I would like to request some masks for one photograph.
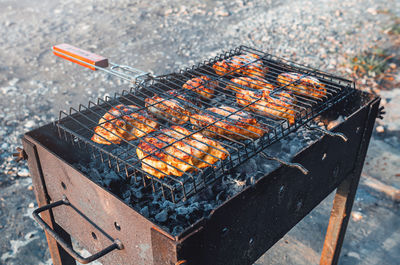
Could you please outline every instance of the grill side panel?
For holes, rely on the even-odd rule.
[[[197,232],[189,233],[180,240],[178,258],[188,260],[189,264],[251,264],[270,248],[325,198],[345,179],[352,176],[353,172],[357,168],[356,162],[357,158],[365,156],[366,149],[360,152],[361,142],[369,142],[370,131],[364,134],[365,129],[371,130],[372,126],[365,127],[374,122],[379,101],[375,100],[352,115],[334,131],[344,132],[349,138],[347,145],[337,139],[325,136],[295,157],[293,161],[313,170],[306,176],[291,168],[281,167],[266,177],[262,178],[253,186],[248,188],[216,209],[208,219],[193,228]],[[321,162],[324,153],[327,157]]]
[[[62,206],[53,209],[54,218],[56,223],[75,239],[79,244],[92,253],[96,252],[110,244],[110,238],[118,238],[124,246],[124,249],[112,251],[99,260],[104,264],[142,264],[144,265],[153,264],[153,253],[151,241],[151,228],[156,226],[110,193],[97,185],[71,166],[33,139],[28,139],[36,144],[43,171],[44,181],[51,201],[56,201],[62,199],[65,195],[75,208]],[[120,230],[115,227],[119,226]]]

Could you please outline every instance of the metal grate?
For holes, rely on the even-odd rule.
[[[151,185],[153,191],[160,190],[165,198],[175,201],[184,199],[200,190],[224,174],[230,171],[270,145],[302,126],[328,108],[344,98],[354,90],[354,85],[351,81],[308,67],[244,46],[236,48],[190,68],[183,69],[176,73],[157,77],[149,76],[147,80],[137,83],[133,88],[117,93],[112,97],[100,98],[95,102],[89,102],[88,106],[80,105],[78,109],[70,108],[69,113],[61,112],[57,125],[61,137],[75,145],[86,148],[95,159],[99,159],[110,167],[125,173],[126,177],[142,182],[144,186]],[[112,108],[120,104],[140,106],[133,112],[147,111],[149,106],[145,107],[145,99],[156,95],[164,99],[150,106],[161,111],[167,101],[173,99],[182,104],[190,105],[191,113],[185,113],[178,111],[180,117],[193,118],[194,114],[202,113],[210,116],[214,119],[210,124],[194,128],[190,122],[182,123],[175,120],[151,117],[160,125],[158,129],[147,136],[162,134],[162,129],[171,128],[172,125],[179,125],[193,132],[182,139],[176,139],[171,143],[167,143],[163,150],[156,149],[161,152],[167,147],[190,137],[197,132],[212,132],[219,137],[215,138],[229,154],[227,158],[205,168],[199,168],[191,172],[186,172],[180,177],[168,175],[161,179],[149,174],[143,170],[142,165],[136,154],[136,149],[141,141],[146,141],[145,137],[130,142],[122,138],[120,144],[101,145],[90,140],[95,133],[94,128],[99,125],[99,119]],[[256,63],[261,64],[269,69],[266,73],[252,72],[252,80],[257,81],[255,75],[265,80],[276,87],[269,95],[270,98],[280,99],[276,104],[268,107],[276,111],[271,115],[267,116],[249,111],[247,107],[256,106],[264,99],[258,98],[251,98],[247,105],[238,105],[236,97],[240,92],[228,88],[236,87],[252,91],[256,91],[248,87],[239,86],[231,81],[234,77],[247,76],[247,67]],[[233,125],[232,129],[240,129],[242,133],[248,130],[232,123],[232,117],[242,111],[246,111],[258,121],[253,127],[266,132],[263,136],[254,139],[234,130],[228,135],[214,132],[220,122],[226,122]],[[205,76],[210,79],[203,84],[208,89],[217,82],[214,98],[208,99],[199,96],[195,91],[181,88],[187,81],[198,76]],[[218,75],[213,67],[214,63],[232,59],[236,55],[251,54],[255,57],[236,68],[226,70],[226,74]],[[311,77],[316,78],[326,87],[323,96],[315,96],[302,90],[307,89],[298,85],[305,79]],[[284,72],[294,72],[299,74],[300,78],[283,85],[277,82],[277,77]],[[232,106],[236,109],[225,117],[211,112],[206,109],[223,105]],[[296,98],[295,102],[291,101],[280,91],[288,91]],[[280,116],[281,108],[291,110],[290,115]],[[184,102],[179,96],[183,96],[193,99],[193,103]],[[165,93],[170,90],[175,90],[175,94]],[[297,91],[293,95],[293,88],[296,84]],[[241,136],[242,140],[236,140],[236,135]],[[172,154],[174,158],[180,159]]]

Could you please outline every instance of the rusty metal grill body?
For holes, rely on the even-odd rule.
[[[212,211],[208,217],[201,219],[177,236],[173,236],[140,214],[109,191],[93,182],[88,177],[72,166],[78,161],[90,161],[89,154],[77,146],[68,145],[59,140],[57,129],[52,123],[27,133],[23,140],[39,206],[45,206],[52,202],[68,199],[68,203],[42,213],[42,217],[68,244],[71,235],[90,252],[95,253],[110,246],[117,238],[123,245],[123,249],[116,249],[99,259],[104,264],[184,264],[178,261],[186,260],[188,264],[250,264],[256,260],[335,189],[339,187],[341,201],[349,196],[349,202],[345,199],[346,206],[335,202],[331,220],[333,227],[339,227],[340,231],[328,232],[326,246],[327,251],[321,259],[321,264],[336,264],[348,219],[375,119],[378,113],[379,99],[371,95],[357,91],[322,114],[322,119],[334,119],[339,115],[347,116],[346,120],[334,128],[333,132],[341,132],[347,135],[349,141],[345,142],[336,137],[323,136],[295,156],[292,161],[303,164],[310,172],[306,176],[296,169],[282,166],[257,181]],[[49,245],[54,264],[75,264],[74,259],[48,234]],[[346,214],[337,215],[344,206]],[[350,194],[343,192],[350,185]]]
[[[56,124],[59,130],[59,136],[72,144],[83,147],[97,159],[120,172],[124,172],[127,178],[133,178],[144,185],[151,185],[154,190],[161,189],[164,197],[173,201],[184,199],[200,190],[275,142],[293,132],[330,107],[339,102],[354,91],[354,82],[341,78],[279,58],[245,46],[241,46],[190,68],[181,70],[177,73],[156,77],[151,77],[141,82],[129,90],[104,99],[100,99],[96,102],[89,102],[88,106],[81,105],[77,108],[71,108],[69,113],[61,112],[60,118]],[[281,91],[290,91],[288,85],[281,85],[276,82],[278,75],[285,72],[296,72],[302,76],[299,80],[291,82],[289,85],[301,81],[301,78],[315,77],[326,87],[326,93],[322,98],[310,95],[296,95],[296,102],[290,102],[283,96],[282,101],[290,105],[295,121],[292,125],[287,119],[251,113],[258,121],[257,129],[268,131],[257,140],[239,134],[246,140],[237,140],[230,136],[218,134],[220,143],[229,153],[228,158],[204,169],[198,169],[194,172],[186,172],[183,176],[179,177],[168,175],[161,179],[142,171],[141,163],[147,163],[139,160],[136,154],[136,150],[140,141],[145,141],[145,137],[135,141],[127,141],[122,139],[121,144],[100,145],[90,140],[101,117],[112,108],[120,104],[139,106],[138,112],[145,108],[145,99],[157,95],[161,96],[166,100],[176,100],[183,104],[189,104],[182,101],[179,96],[194,98],[200,105],[189,103],[193,113],[203,113],[214,116],[215,121],[205,126],[192,130],[192,125],[188,122],[182,125],[194,133],[184,137],[184,139],[199,131],[207,130],[218,121],[230,121],[230,117],[240,111],[245,110],[247,106],[256,104],[261,99],[254,99],[245,106],[237,106],[235,94],[240,92],[231,91],[227,89],[232,83],[231,79],[238,76],[237,72],[230,71],[221,76],[216,74],[212,66],[216,62],[245,54],[250,54],[258,56],[237,69],[244,69],[247,65],[261,62],[268,70],[266,74],[257,72],[258,75],[277,87],[269,96],[273,97]],[[216,93],[215,97],[209,100],[196,96],[195,92],[181,88],[187,81],[198,76],[208,76],[211,80],[203,85],[210,88],[209,82],[217,82]],[[205,109],[221,105],[234,106],[238,109],[224,118]],[[178,125],[175,121],[153,118],[160,124],[160,129],[150,135],[159,134],[161,129],[168,128],[172,125]],[[160,101],[150,107],[157,108],[164,103]],[[169,90],[177,91],[175,95],[167,94]],[[190,114],[178,113],[182,115],[190,116]],[[252,90],[248,86],[243,89]],[[172,143],[163,148],[171,146]]]

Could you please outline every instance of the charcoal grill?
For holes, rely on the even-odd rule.
[[[239,47],[190,68],[183,69],[173,74],[155,77],[136,69],[112,63],[105,58],[64,44],[53,47],[53,52],[59,56],[94,70],[101,70],[132,82],[132,88],[89,104],[70,109],[68,113],[61,112],[58,121],[26,133],[22,139],[32,177],[39,208],[34,213],[34,217],[45,229],[54,264],[74,264],[76,260],[87,263],[97,259],[106,264],[251,264],[275,243],[331,192],[338,187],[320,264],[333,264],[337,262],[375,118],[378,114],[379,98],[355,89],[354,82],[244,46]],[[270,82],[275,82],[277,76],[283,72],[297,72],[303,77],[315,77],[325,85],[326,93],[322,98],[299,94],[296,103],[289,106],[293,109],[294,122],[280,118],[253,114],[267,133],[255,140],[247,137],[243,140],[236,140],[221,134],[218,140],[229,153],[228,158],[204,169],[184,173],[182,177],[166,176],[161,179],[144,172],[135,151],[140,140],[128,141],[121,139],[121,144],[100,145],[93,143],[90,139],[99,120],[110,108],[119,104],[134,104],[140,106],[139,111],[146,108],[143,100],[156,94],[171,99],[180,100],[165,93],[174,88],[179,95],[192,96],[193,91],[182,89],[182,85],[191,78],[202,75],[218,82],[215,97],[210,100],[198,98],[202,106],[194,104],[190,106],[198,112],[204,112],[207,107],[218,105],[235,105],[235,95],[225,89],[237,73],[230,71],[222,75],[217,75],[212,67],[215,62],[228,59],[244,53],[256,54],[256,58],[243,66],[259,61],[269,69],[264,78]],[[99,160],[114,169],[130,181],[151,188],[152,192],[161,192],[164,197],[173,202],[184,201],[208,187],[213,183],[274,143],[304,126],[309,126],[314,118],[329,120],[341,115],[348,117],[331,131],[315,128],[324,132],[323,136],[293,157],[291,162],[272,157],[267,157],[281,162],[282,166],[258,180],[193,224],[178,235],[174,235],[138,213],[114,194],[91,180],[74,166],[79,161]],[[219,120],[227,119],[259,100],[255,99],[245,106],[239,107],[227,117],[216,116],[215,122],[201,128],[189,128],[194,132],[208,130]],[[74,251],[71,244],[71,236],[95,255],[84,258]],[[296,81],[283,85],[270,94],[272,98],[281,90],[288,90]],[[175,123],[169,120],[160,123],[160,128],[167,128]]]
[[[57,124],[60,136],[79,145],[88,145],[95,155],[97,151],[102,161],[115,168],[119,171],[123,170],[128,178],[133,177],[146,185],[149,178],[154,190],[161,189],[164,195],[174,201],[181,198],[185,199],[231,169],[238,166],[268,146],[305,124],[333,104],[341,100],[354,90],[354,84],[347,80],[318,72],[312,69],[302,68],[294,64],[285,66],[283,60],[251,48],[243,46],[200,64],[195,67],[184,69],[174,74],[156,77],[152,77],[127,66],[121,66],[111,63],[111,73],[120,77],[128,78],[126,71],[138,73],[129,79],[131,81],[142,77],[141,81],[129,91],[123,91],[105,99],[100,99],[95,103],[90,101],[88,106],[81,105],[77,108],[70,108],[69,113],[61,112]],[[90,138],[93,134],[99,118],[112,107],[121,104],[134,104],[143,107],[139,111],[144,108],[146,98],[162,94],[166,100],[182,96],[191,97],[188,90],[182,88],[186,81],[192,78],[200,76],[206,76],[219,83],[216,97],[209,101],[200,98],[196,99],[203,106],[192,105],[194,113],[203,112],[208,108],[220,104],[231,106],[236,104],[235,97],[232,93],[224,88],[231,83],[230,79],[233,72],[229,72],[221,76],[216,75],[212,66],[215,62],[245,53],[256,54],[260,58],[252,60],[247,64],[261,61],[269,70],[265,77],[274,81],[281,72],[298,72],[306,76],[312,75],[323,81],[328,90],[324,98],[300,95],[297,102],[289,107],[295,111],[295,123],[290,125],[287,119],[275,120],[258,114],[254,114],[260,122],[260,127],[266,127],[269,132],[256,141],[244,136],[247,141],[238,141],[228,136],[218,135],[224,137],[220,141],[229,154],[228,160],[206,170],[198,169],[197,174],[189,173],[182,177],[166,176],[163,180],[143,172],[141,164],[136,155],[137,142],[123,140],[123,144],[111,144],[111,148],[95,144]],[[69,58],[66,49],[55,45],[54,54]],[[216,121],[194,132],[206,129],[212,126],[217,122],[226,118],[217,117]],[[178,123],[170,121],[166,124],[162,124],[160,128],[167,128],[171,125],[178,125]],[[229,114],[228,118],[247,107],[244,106]],[[178,92],[174,95],[164,94],[171,89]],[[260,99],[255,99],[246,105],[256,104]],[[276,92],[287,87],[286,85],[273,91]],[[159,104],[152,104],[154,108],[160,109]],[[96,65],[96,69],[105,69]],[[189,116],[184,113],[178,113],[184,116]]]

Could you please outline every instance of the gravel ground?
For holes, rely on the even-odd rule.
[[[393,22],[393,16],[400,16],[400,2],[395,0],[361,1],[317,1],[214,1],[158,1],[157,5],[146,1],[86,1],[68,0],[60,2],[47,0],[37,1],[10,1],[0,0],[0,57],[3,62],[0,66],[0,128],[0,240],[0,264],[51,264],[43,232],[29,216],[36,205],[27,168],[25,163],[15,164],[10,155],[20,143],[19,139],[24,132],[54,120],[60,111],[128,87],[127,83],[62,61],[51,54],[50,45],[64,42],[108,56],[112,61],[160,74],[166,73],[215,55],[221,51],[243,44],[257,47],[277,55],[334,72],[341,71],[344,75],[349,74],[343,66],[347,58],[378,45],[389,45],[392,38],[384,32]],[[399,205],[368,187],[360,185],[354,210],[362,219],[350,223],[341,258],[341,264],[397,264],[400,258],[400,220]],[[266,254],[255,264],[314,264],[318,262],[333,196],[326,200]],[[400,188],[399,174],[400,170],[400,122],[398,113],[400,97],[400,87],[394,87],[389,91],[382,92],[388,113],[385,120],[380,122],[384,132],[374,133],[364,172],[387,184]],[[400,83],[400,74],[395,79]]]

